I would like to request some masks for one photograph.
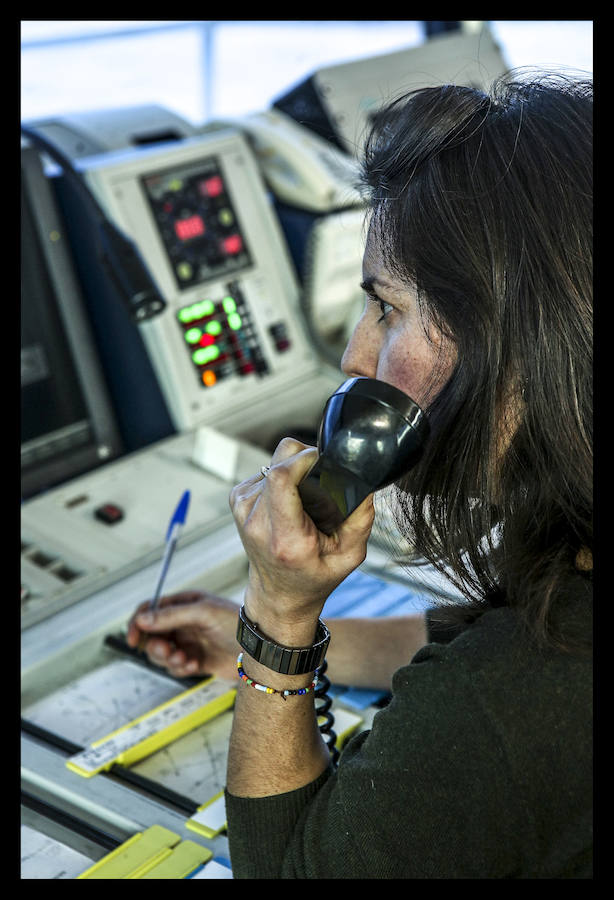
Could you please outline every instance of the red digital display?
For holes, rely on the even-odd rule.
[[[186,241],[204,234],[205,230],[205,225],[202,219],[199,215],[195,214],[187,218],[176,220],[174,226],[177,237],[182,241]]]

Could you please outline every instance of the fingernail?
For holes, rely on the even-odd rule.
[[[145,625],[149,625],[153,624],[154,620],[154,615],[150,612],[146,612],[139,614],[138,619],[141,623]]]

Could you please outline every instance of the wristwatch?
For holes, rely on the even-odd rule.
[[[246,615],[244,605],[239,612],[236,638],[241,647],[248,652],[251,657],[273,671],[290,675],[297,675],[314,671],[323,663],[330,640],[330,632],[324,623],[319,619],[314,644],[308,647],[300,648],[292,648],[275,643],[258,630],[257,624],[250,621]]]

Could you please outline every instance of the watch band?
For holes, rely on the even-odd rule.
[[[324,660],[330,639],[330,631],[319,618],[314,644],[308,647],[300,648],[287,647],[274,642],[258,630],[257,624],[250,621],[246,615],[244,605],[239,612],[236,638],[241,647],[248,652],[251,657],[271,670],[284,674],[291,675],[303,674],[314,671],[321,665]]]

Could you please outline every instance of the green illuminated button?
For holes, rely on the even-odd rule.
[[[228,324],[232,330],[238,330],[241,328],[242,322],[240,315],[237,313],[232,313],[228,315]]]
[[[184,335],[187,342],[192,344],[196,343],[201,339],[202,333],[200,329],[195,327],[187,330]]]
[[[192,277],[193,269],[191,265],[187,261],[182,261],[177,265],[176,269],[178,276],[181,280],[188,280]]]
[[[220,352],[219,349],[216,345],[209,346],[200,348],[193,353],[192,356],[193,361],[198,365],[204,365],[218,358]]]
[[[192,307],[186,307],[178,310],[177,316],[180,322],[187,324],[194,320],[194,316],[192,311]]]
[[[235,313],[237,308],[235,300],[232,297],[228,296],[223,299],[223,305],[224,311],[228,314]]]
[[[219,335],[222,331],[222,327],[221,323],[217,320],[212,320],[206,325],[205,329],[208,334],[215,336]]]
[[[230,209],[226,208],[222,208],[218,214],[218,219],[221,224],[225,226],[228,226],[232,224],[234,220],[233,215]]]
[[[194,304],[194,308],[198,311],[198,317],[203,317],[211,315],[215,309],[214,303],[210,300],[206,299]]]

